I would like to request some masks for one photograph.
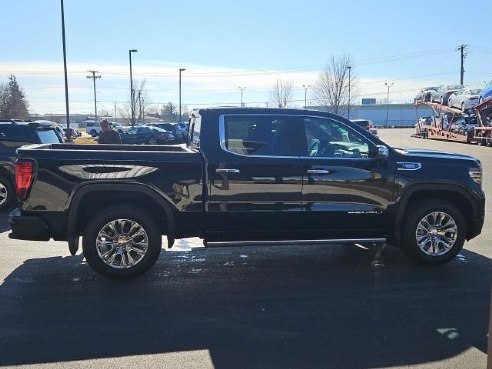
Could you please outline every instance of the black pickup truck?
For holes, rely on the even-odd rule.
[[[162,236],[166,234],[169,248],[175,239],[196,236],[202,237],[206,246],[213,242],[248,241],[324,240],[328,243],[369,243],[386,242],[397,246],[421,264],[438,265],[453,259],[463,247],[464,242],[480,234],[484,220],[485,195],[481,188],[482,172],[480,161],[469,156],[431,151],[398,149],[390,147],[368,132],[342,117],[317,111],[285,109],[204,109],[192,114],[187,144],[178,146],[83,145],[33,145],[18,149],[16,168],[16,190],[21,205],[10,214],[11,238],[25,240],[67,240],[72,254],[76,254],[80,235],[85,259],[96,272],[111,278],[130,278],[143,273],[154,264],[161,250]]]

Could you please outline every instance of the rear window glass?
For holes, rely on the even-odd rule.
[[[33,142],[29,129],[25,126],[5,124],[6,125],[0,125],[0,142],[2,142],[3,146],[16,148]]]
[[[38,130],[40,129],[36,130],[36,131],[40,141],[40,143],[46,144],[53,143],[60,143],[60,139],[55,130],[49,129]]]

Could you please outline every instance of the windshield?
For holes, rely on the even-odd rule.
[[[52,129],[39,129],[36,131],[40,141],[40,143],[46,144],[51,143],[61,143],[61,140],[57,133]]]

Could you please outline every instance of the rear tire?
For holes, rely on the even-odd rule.
[[[84,232],[83,243],[83,252],[87,262],[95,272],[111,279],[129,279],[137,277],[144,273],[154,265],[161,251],[162,245],[162,237],[158,226],[152,217],[144,211],[138,208],[129,206],[115,206],[101,210],[88,224]]]
[[[0,176],[0,211],[3,211],[9,208],[12,203],[14,202],[15,198],[15,192],[14,187],[11,181],[8,179],[2,176]]]
[[[466,223],[461,211],[449,202],[442,200],[434,200],[432,201],[427,201],[410,209],[409,213],[405,220],[403,235],[402,250],[410,257],[420,264],[434,266],[441,265],[450,261],[462,250],[464,244],[466,233]]]
[[[154,137],[150,137],[148,141],[149,144],[152,145],[156,145],[157,143],[157,139]]]

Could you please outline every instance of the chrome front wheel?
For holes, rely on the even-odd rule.
[[[452,248],[456,241],[458,228],[455,221],[452,216],[444,212],[439,212],[435,211],[425,215],[418,223],[415,235],[418,246],[424,253],[430,256],[437,256],[446,254]]]
[[[419,263],[429,265],[439,265],[447,262],[453,259],[461,250],[465,242],[466,230],[466,222],[461,210],[452,204],[445,200],[434,199],[420,199],[420,204],[416,205],[409,209],[404,221],[401,246],[403,251]]]

